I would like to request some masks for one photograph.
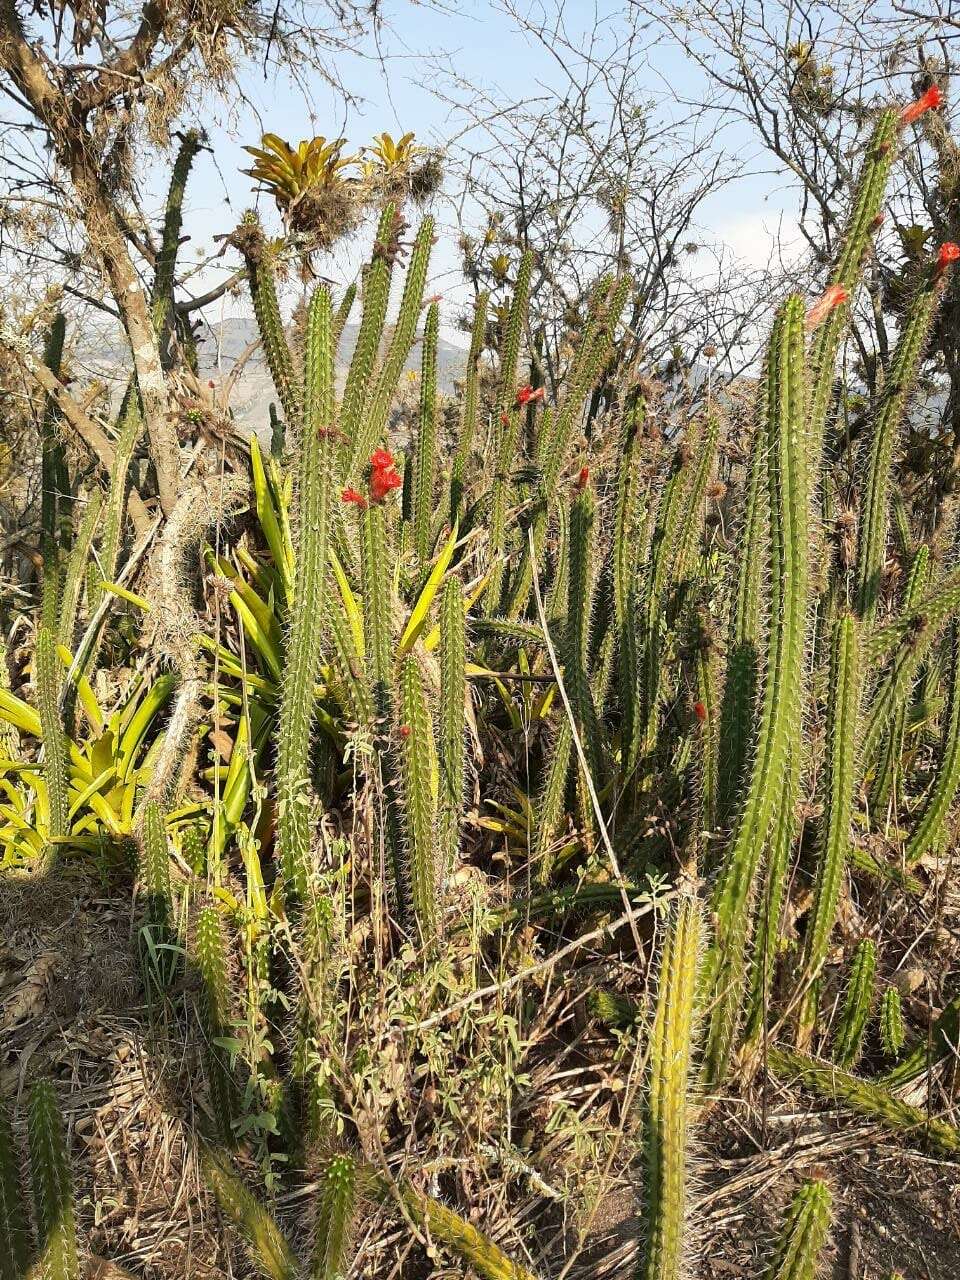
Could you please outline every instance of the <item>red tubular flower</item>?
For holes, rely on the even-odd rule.
[[[341,497],[341,501],[346,504],[352,503],[357,505],[362,509],[366,508],[367,502],[363,495],[355,489],[348,487],[343,490]]]
[[[528,384],[518,389],[516,399],[517,404],[522,407],[532,402],[539,401],[543,401],[546,390],[542,387],[534,388]]]
[[[944,273],[949,265],[960,260],[960,245],[954,242],[944,242],[940,247],[938,251],[936,262],[935,272],[938,277]]]
[[[370,496],[372,502],[378,503],[382,502],[390,491],[402,485],[402,480],[396,469],[393,456],[388,450],[378,449],[371,455]]]
[[[814,329],[825,320],[830,313],[837,307],[848,301],[850,292],[842,285],[834,284],[829,286],[817,301],[808,310],[806,320],[806,327],[808,331]]]
[[[940,107],[943,102],[943,93],[937,85],[933,85],[924,92],[921,97],[901,110],[899,117],[901,126],[905,126],[914,122],[923,115],[926,111]]]

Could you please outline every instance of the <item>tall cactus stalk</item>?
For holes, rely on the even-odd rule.
[[[414,655],[408,655],[402,660],[399,683],[398,722],[395,730],[399,743],[401,793],[399,806],[405,837],[405,907],[408,903],[425,944],[431,942],[438,933],[440,870],[437,864],[437,840],[433,787],[437,766],[433,724],[427,706],[418,660]]]
[[[830,935],[835,922],[850,840],[857,767],[858,720],[861,683],[860,649],[858,624],[851,615],[844,615],[835,625],[832,643],[827,720],[827,757],[823,785],[824,812],[821,821],[814,885],[814,896],[805,936],[802,980],[812,985],[804,996],[799,1019],[801,1044],[809,1038],[816,1016],[816,998],[813,984],[827,956]]]
[[[66,737],[59,707],[60,669],[54,637],[46,626],[41,625],[37,633],[35,657],[35,678],[37,702],[43,735],[44,757],[44,772],[49,806],[48,831],[51,838],[62,837],[68,834],[69,794],[69,775]]]
[[[882,583],[888,529],[890,476],[897,434],[918,374],[931,326],[944,291],[946,276],[935,259],[926,269],[905,320],[887,374],[871,433],[857,563],[856,604],[861,617],[871,621],[875,616]]]
[[[454,868],[459,853],[465,782],[465,723],[466,676],[465,605],[462,587],[456,578],[450,577],[444,586],[441,602],[440,702],[438,824],[438,840],[444,876],[449,876]]]
[[[483,290],[476,298],[470,347],[467,360],[459,436],[456,453],[452,462],[450,485],[450,521],[455,521],[460,517],[467,477],[467,471],[476,433],[479,401],[480,360],[486,340],[489,294]]]
[[[936,777],[920,818],[904,852],[904,860],[908,866],[915,865],[931,850],[943,844],[948,835],[947,819],[960,783],[960,626],[955,623],[951,626],[950,643],[951,660],[946,713],[944,723],[939,765]]]
[[[301,1273],[297,1260],[288,1242],[270,1213],[245,1186],[225,1158],[208,1147],[204,1147],[201,1156],[201,1167],[205,1181],[213,1192],[223,1213],[242,1234],[257,1267],[268,1280],[296,1280]]]
[[[54,401],[49,396],[45,403],[40,427],[41,447],[41,525],[40,552],[42,568],[42,593],[41,616],[48,629],[57,626],[62,571],[61,556],[61,533],[65,504],[68,518],[70,494],[65,490],[67,480],[65,450],[57,430],[57,411]],[[59,312],[54,318],[46,341],[44,361],[51,373],[59,378],[65,339],[65,317]]]
[[[22,1280],[26,1276],[30,1242],[29,1229],[22,1196],[19,1154],[15,1145],[10,1121],[5,1106],[0,1103],[0,1280]]]
[[[646,1238],[639,1280],[678,1280],[682,1273],[686,1219],[688,1164],[689,1091],[692,1077],[693,1035],[698,966],[701,950],[701,918],[697,902],[690,896],[681,898],[666,934],[659,974],[656,1010],[651,1036],[647,1114],[643,1127],[646,1174]]]
[[[809,480],[804,431],[805,414],[804,307],[802,299],[793,295],[781,306],[774,326],[767,363],[766,420],[760,445],[769,449],[770,535],[770,617],[765,678],[755,752],[748,788],[713,895],[717,937],[707,954],[704,970],[705,993],[715,1003],[707,1035],[705,1070],[708,1081],[721,1078],[727,1066],[737,1030],[744,979],[744,957],[750,934],[750,906],[758,862],[776,824],[778,807],[785,803],[783,783],[790,756],[800,738],[807,610],[808,551],[810,537]]]
[[[389,297],[390,282],[395,256],[393,245],[399,230],[397,210],[393,204],[388,204],[381,215],[377,231],[372,259],[363,273],[362,290],[362,309],[357,341],[345,382],[340,411],[341,452],[340,469],[345,473],[349,468],[354,449],[358,446],[361,416],[382,339]]]
[[[832,1197],[828,1187],[822,1180],[814,1180],[802,1185],[790,1206],[770,1264],[764,1274],[764,1280],[814,1280],[818,1272],[819,1257],[830,1231]]]
[[[439,319],[439,307],[433,302],[427,311],[422,350],[420,407],[412,481],[412,494],[414,551],[418,568],[422,570],[430,556],[431,529],[434,510],[434,495],[437,449],[437,354]]]
[[[28,1131],[33,1198],[40,1274],[47,1280],[80,1280],[81,1271],[78,1257],[73,1189],[63,1123],[53,1087],[49,1080],[41,1079],[31,1089],[28,1113]]]
[[[230,1033],[230,997],[223,940],[218,911],[209,905],[199,911],[196,928],[195,956],[201,979],[200,1009],[205,1037],[205,1062],[214,1122],[218,1136],[224,1143],[233,1144],[233,1121],[236,1109],[236,1091],[225,1048],[216,1043]]]
[[[331,299],[328,290],[319,287],[311,299],[307,323],[303,426],[298,474],[298,524],[296,564],[287,653],[287,668],[280,704],[277,762],[278,832],[282,869],[291,891],[302,900],[306,895],[310,869],[310,802],[309,759],[315,688],[321,660],[327,577],[327,553],[335,453],[333,415],[333,356],[331,340]]]
[[[880,1023],[880,1033],[882,1049],[887,1058],[898,1058],[904,1045],[906,1037],[903,1018],[900,992],[895,986],[891,985],[885,989],[881,1000]]]

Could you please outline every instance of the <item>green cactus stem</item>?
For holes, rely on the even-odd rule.
[[[245,1186],[225,1157],[205,1145],[201,1154],[201,1167],[204,1179],[213,1192],[224,1215],[243,1236],[255,1265],[266,1280],[297,1280],[301,1273],[296,1257],[273,1216]]]
[[[904,861],[908,867],[916,865],[928,852],[942,846],[948,835],[948,816],[960,785],[960,628],[955,622],[951,629],[950,643],[951,661],[948,689],[948,696],[939,763],[936,777],[919,820],[904,852]]]
[[[932,1148],[949,1156],[956,1156],[960,1151],[960,1131],[943,1121],[934,1118],[893,1096],[884,1086],[863,1079],[837,1066],[776,1045],[768,1051],[768,1067],[782,1079],[795,1080],[829,1101],[843,1103],[853,1111],[890,1130],[926,1143]]]
[[[665,938],[659,973],[656,1008],[649,1046],[649,1080],[643,1136],[646,1177],[646,1240],[638,1276],[642,1280],[678,1280],[682,1273],[687,1209],[689,1094],[692,1073],[693,1037],[698,964],[700,959],[702,924],[698,905],[692,897],[680,898]]]
[[[358,1174],[356,1162],[349,1154],[341,1153],[330,1156],[324,1163],[317,1179],[313,1247],[309,1270],[310,1280],[342,1280],[349,1268],[348,1255],[356,1203]]]
[[[857,745],[861,677],[859,627],[853,616],[848,614],[839,618],[835,625],[832,642],[826,731],[827,755],[823,779],[823,815],[820,826],[812,905],[805,936],[802,981],[810,984],[818,976],[828,952],[830,935],[834,925],[851,838],[854,792],[857,776]],[[816,1017],[815,999],[812,986],[804,998],[799,1020],[801,1038],[809,1035]]]
[[[225,1048],[216,1042],[231,1034],[231,1003],[223,939],[218,912],[213,906],[206,906],[199,911],[196,927],[195,956],[202,983],[201,989],[200,1010],[205,1038],[205,1064],[215,1128],[221,1140],[229,1145],[234,1142],[233,1121],[236,1112],[236,1089]]]
[[[418,925],[422,941],[429,944],[436,936],[438,927],[440,878],[438,865],[434,799],[432,788],[437,772],[436,752],[432,720],[428,711],[418,659],[410,653],[401,662],[399,685],[398,718],[394,731],[398,741],[401,789],[399,808],[405,839],[404,907],[409,906]]]
[[[706,1079],[714,1082],[724,1075],[737,1030],[744,979],[744,957],[750,933],[750,904],[759,860],[776,826],[784,798],[783,780],[801,733],[810,531],[810,487],[804,437],[805,405],[804,331],[805,307],[796,294],[783,303],[776,320],[767,361],[766,433],[757,443],[769,448],[770,534],[770,617],[765,680],[753,762],[746,796],[718,878],[712,903],[716,924],[716,940],[707,953],[704,969],[704,991],[714,1007],[709,1026],[705,1056]]]
[[[333,356],[331,338],[331,299],[328,291],[320,287],[311,298],[307,326],[303,427],[297,482],[298,520],[295,573],[286,659],[287,663],[280,704],[277,755],[278,837],[282,870],[292,892],[301,899],[306,895],[310,869],[310,805],[309,754],[316,685],[325,638],[321,622],[325,615],[328,541],[334,475],[333,382]]]
[[[5,1107],[0,1103],[0,1280],[25,1280],[30,1247],[30,1238],[20,1179],[20,1158],[14,1141],[10,1120]]]
[[[50,838],[63,837],[68,833],[69,813],[69,780],[67,744],[59,707],[60,679],[60,667],[53,636],[46,626],[41,625],[37,632],[35,655],[35,676],[36,696],[43,736],[44,756],[44,773],[47,787],[49,811],[48,830]]]
[[[793,1199],[787,1214],[769,1266],[764,1274],[764,1280],[814,1280],[818,1272],[819,1257],[830,1231],[832,1198],[828,1186],[821,1180],[813,1180],[804,1184]]]
[[[510,1259],[495,1243],[474,1225],[435,1199],[417,1190],[408,1183],[401,1183],[399,1190],[403,1204],[413,1221],[433,1238],[454,1252],[484,1280],[537,1280],[533,1272],[523,1265]],[[384,1187],[380,1194],[387,1194]]]
[[[441,602],[439,776],[438,817],[438,839],[444,875],[449,876],[454,869],[459,854],[465,782],[466,688],[465,602],[460,582],[451,576],[444,585]]]
[[[49,1080],[40,1079],[31,1088],[28,1111],[28,1134],[35,1223],[37,1232],[38,1270],[45,1280],[80,1280],[81,1271],[78,1257],[73,1189],[63,1122],[53,1087]]]
[[[412,498],[414,551],[418,569],[422,571],[430,557],[437,449],[437,354],[439,319],[439,307],[433,302],[428,308],[424,332],[421,370],[420,407],[415,456],[412,474]]]
[[[848,1069],[854,1066],[860,1055],[863,1039],[873,1004],[876,967],[876,945],[871,939],[864,938],[858,944],[853,955],[845,998],[838,1022],[833,1047],[833,1057],[839,1066]]]
[[[473,447],[478,416],[480,369],[480,360],[486,341],[489,294],[483,290],[476,298],[470,346],[467,359],[458,443],[451,470],[450,491],[450,524],[461,517],[468,467]]]
[[[881,1044],[885,1057],[895,1059],[899,1057],[905,1042],[905,1031],[900,992],[895,986],[890,985],[885,988],[881,999],[880,1014],[880,1030]]]

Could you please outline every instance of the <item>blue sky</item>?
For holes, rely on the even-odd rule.
[[[385,129],[395,135],[414,129],[419,140],[441,146],[464,128],[464,119],[449,110],[434,92],[441,65],[447,64],[465,79],[511,101],[557,84],[562,76],[550,54],[522,34],[512,19],[489,0],[462,0],[455,10],[421,6],[406,0],[386,0],[390,28],[382,37],[383,65],[371,41],[363,56],[338,57],[337,73],[361,101],[352,106],[317,76],[304,88],[291,85],[285,77],[264,78],[261,69],[246,69],[240,83],[251,105],[212,125],[205,115],[214,153],[199,158],[188,193],[187,228],[194,240],[185,253],[189,257],[235,225],[241,211],[253,202],[251,181],[239,171],[251,162],[241,148],[245,142],[257,143],[260,131],[271,130],[292,141],[318,134],[347,136],[351,150]],[[705,206],[701,220],[708,232],[754,265],[763,260],[770,244],[769,233],[786,215],[789,232],[792,195],[775,176],[754,174],[726,188]],[[665,41],[649,51],[647,62],[636,70],[642,86],[654,97],[662,95],[663,86],[680,83],[694,92],[698,75],[679,49]],[[434,286],[455,290],[458,271],[451,214],[440,201],[435,211],[443,230],[434,257]],[[596,6],[574,0],[568,7],[571,23],[593,28],[595,18],[604,38],[616,42],[615,13],[622,5],[599,0]],[[745,156],[754,145],[748,134],[728,130],[724,145]],[[355,266],[348,253],[324,268],[334,277],[351,277]],[[242,300],[227,300],[223,314],[246,313]],[[276,223],[270,202],[260,199],[267,227]]]

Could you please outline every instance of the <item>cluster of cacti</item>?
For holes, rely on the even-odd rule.
[[[314,288],[295,328],[284,326],[277,272],[282,250],[249,214],[234,233],[277,398],[270,455],[249,441],[250,514],[194,556],[207,517],[169,518],[157,552],[162,591],[123,554],[129,525],[150,536],[151,520],[128,487],[143,414],[134,378],[118,410],[110,485],[74,495],[51,398],[42,425],[41,590],[29,702],[0,683],[0,712],[24,761],[4,761],[3,854],[50,869],[50,849],[137,848],[149,1003],[179,1003],[176,967],[195,979],[204,1088],[197,1092],[206,1180],[269,1280],[347,1273],[358,1201],[371,1198],[490,1280],[533,1276],[467,1218],[419,1188],[432,1174],[411,1165],[443,1103],[438,1082],[457,1054],[466,1080],[477,1043],[488,1056],[443,1119],[473,1141],[468,1109],[493,1106],[511,1134],[517,1097],[497,1094],[501,1056],[520,1077],[530,1019],[552,1016],[552,986],[532,980],[588,939],[631,938],[629,961],[598,949],[584,1016],[635,1072],[621,1124],[638,1151],[642,1277],[675,1280],[683,1273],[689,1202],[689,1130],[702,1097],[762,1068],[953,1156],[957,1132],[894,1094],[948,1058],[958,1010],[945,1008],[928,1039],[910,1041],[883,931],[859,919],[853,876],[903,898],[919,891],[946,836],[960,778],[960,573],[937,552],[950,539],[946,517],[928,518],[897,486],[898,442],[956,251],[946,245],[922,267],[858,450],[833,433],[838,353],[881,211],[902,122],[894,110],[879,115],[827,290],[811,307],[795,292],[778,306],[755,388],[752,433],[744,450],[733,408],[707,389],[677,427],[658,385],[615,361],[631,279],[602,276],[584,295],[559,367],[542,360],[530,324],[538,261],[518,250],[509,293],[477,296],[459,406],[438,386],[439,299],[424,304],[435,226],[427,216],[409,241],[401,207],[385,204],[358,285]],[[179,581],[163,559],[194,562],[212,604],[208,629],[159,647],[175,671],[130,683],[105,714],[96,675],[101,654],[134,650],[109,613],[119,600],[169,636]],[[38,1085],[30,1107],[39,1228],[54,1277],[77,1274],[67,1166],[50,1090]],[[830,1225],[830,1193],[819,1180],[799,1191],[766,1274],[770,1280],[810,1280]],[[163,348],[187,338],[172,302],[184,183],[200,139],[189,134],[176,165],[156,267],[153,317]],[[255,1146],[268,1193],[307,1174],[313,1206],[310,1245],[296,1248],[223,1151],[248,1155]],[[18,1274],[26,1247],[9,1132],[0,1124],[0,1277]],[[648,925],[665,918],[654,1000],[601,972],[648,971]],[[304,156],[264,150],[311,181],[340,155],[322,140]],[[357,341],[342,382],[335,376],[340,340],[359,294]],[[888,1072],[882,1083],[850,1074],[880,1047]],[[62,359],[63,329],[55,323],[46,356],[53,371]],[[404,377],[418,344],[419,391],[403,398]],[[902,823],[901,866],[880,851]],[[856,523],[846,560],[835,544]],[[529,1179],[546,1178],[523,1150]],[[281,185],[289,209],[304,193]],[[501,1156],[522,1160],[510,1136]]]

